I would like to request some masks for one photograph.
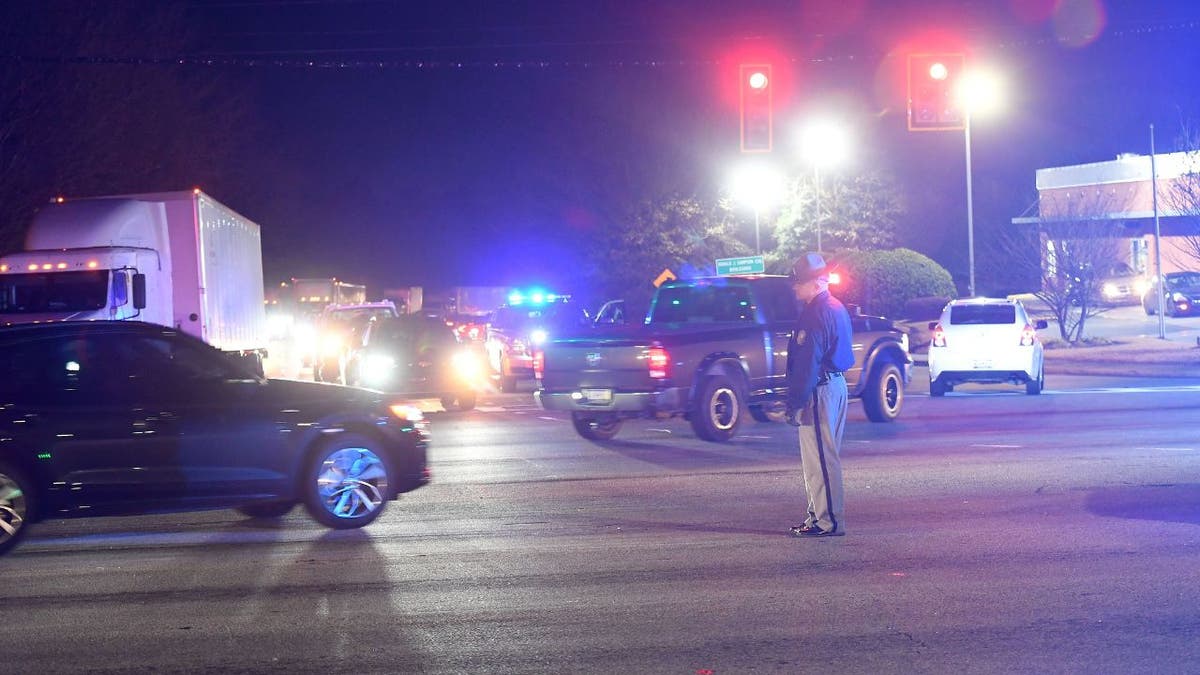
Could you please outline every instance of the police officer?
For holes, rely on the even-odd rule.
[[[807,497],[807,517],[804,523],[791,528],[792,535],[800,537],[844,536],[844,499],[840,453],[848,406],[848,393],[843,373],[854,364],[850,316],[843,304],[828,293],[829,271],[821,254],[810,252],[799,258],[793,266],[792,280],[795,297],[805,304],[789,344],[787,361],[788,423],[798,427],[802,469]]]

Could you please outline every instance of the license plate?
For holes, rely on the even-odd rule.
[[[582,389],[581,391],[584,401],[588,403],[612,403],[613,393],[611,389]]]
[[[992,361],[988,360],[977,360],[973,362],[973,368],[977,370],[986,370],[992,368]]]

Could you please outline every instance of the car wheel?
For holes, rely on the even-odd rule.
[[[944,396],[949,389],[943,381],[939,379],[930,379],[929,386],[930,395],[934,397],[939,397]]]
[[[876,364],[872,370],[862,397],[865,413],[871,422],[892,422],[899,416],[903,404],[904,392],[904,378],[899,366],[890,360],[883,360]]]
[[[0,556],[17,545],[26,532],[33,513],[34,499],[33,486],[23,471],[8,463],[0,461]]]
[[[304,477],[303,494],[305,505],[311,516],[321,524],[337,529],[346,529],[362,527],[374,521],[383,511],[394,490],[391,470],[383,452],[375,441],[357,434],[342,433],[323,443],[312,455]]]
[[[1044,387],[1044,368],[1039,370],[1037,378],[1026,382],[1026,393],[1029,395],[1037,395],[1041,393]]]
[[[262,519],[270,519],[279,518],[290,512],[295,507],[295,502],[291,501],[269,501],[243,505],[235,510],[251,518]]]
[[[591,440],[605,441],[613,438],[622,426],[622,421],[614,415],[608,414],[596,414],[573,412],[572,417],[573,426],[581,437]]]
[[[467,411],[472,409],[476,406],[477,396],[475,392],[471,391],[457,394],[450,394],[440,397],[443,408],[448,411],[454,410],[459,411]]]
[[[744,397],[738,384],[727,375],[719,374],[705,378],[702,382],[697,394],[695,408],[688,417],[695,434],[704,440],[719,442],[728,441],[736,432],[745,408]]]

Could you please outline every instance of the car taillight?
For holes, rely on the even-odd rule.
[[[1032,346],[1036,340],[1036,332],[1033,326],[1027,323],[1021,334],[1020,346]]]
[[[945,332],[942,326],[939,323],[933,330],[931,344],[932,347],[946,347],[946,341]]]
[[[670,358],[666,349],[659,347],[651,347],[647,353],[647,362],[649,377],[656,379],[664,379],[669,377]]]
[[[522,354],[526,352],[526,345],[524,341],[520,339],[514,339],[511,343],[510,352],[517,354]]]
[[[535,378],[539,380],[543,379],[544,369],[544,351],[539,349],[534,351],[533,358],[533,369]]]

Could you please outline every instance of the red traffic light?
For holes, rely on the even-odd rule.
[[[763,153],[770,152],[773,146],[772,127],[772,104],[773,94],[771,66],[767,64],[742,64],[739,68],[740,127],[741,147],[742,153]]]
[[[908,130],[914,131],[963,130],[966,116],[954,94],[965,67],[965,57],[960,53],[942,54],[913,54],[908,56]]]

